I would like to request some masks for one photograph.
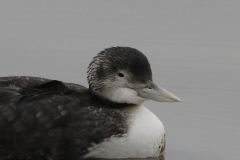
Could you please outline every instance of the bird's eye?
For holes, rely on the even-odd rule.
[[[124,77],[124,74],[120,73],[118,73],[119,78],[120,77]]]

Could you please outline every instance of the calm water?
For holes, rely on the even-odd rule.
[[[165,126],[167,137],[167,146],[164,160],[200,160],[204,159],[215,160],[223,160],[227,159],[240,160],[240,107],[239,103],[240,95],[240,18],[239,1],[211,0],[195,1],[187,0],[153,1],[129,0],[115,1],[49,1],[15,1],[0,1],[0,76],[17,75],[27,75],[43,77],[81,84],[87,87],[86,75],[87,67],[92,58],[100,51],[111,46],[128,46],[136,48],[145,53],[151,64],[155,83],[167,89],[182,99],[183,103],[160,103],[149,101],[145,105],[159,117]]]

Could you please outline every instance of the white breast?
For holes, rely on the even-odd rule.
[[[164,127],[161,121],[150,111],[142,105],[133,108],[129,114],[129,119],[128,119],[130,123],[128,132],[122,137],[115,137],[113,136],[108,139],[106,139],[101,143],[89,149],[90,153],[83,158],[90,158],[88,157],[95,158],[135,158],[158,157],[160,154],[160,150],[164,150],[165,144],[165,132]]]

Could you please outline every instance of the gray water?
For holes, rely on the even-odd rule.
[[[111,46],[128,46],[136,48],[144,53],[148,58],[151,64],[154,82],[175,94],[182,99],[183,103],[160,103],[149,101],[145,105],[160,118],[166,128],[167,144],[165,160],[223,160],[227,159],[234,160],[240,160],[240,107],[239,103],[240,93],[240,1],[227,0],[207,0],[195,1],[191,0],[147,1],[140,0],[102,1],[85,1],[16,1],[0,1],[0,76],[23,75],[43,77],[81,84],[87,87],[86,75],[87,67],[92,58],[100,51]]]

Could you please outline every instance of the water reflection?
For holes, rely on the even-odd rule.
[[[146,158],[140,158],[142,159],[137,158],[133,158],[121,159],[122,160],[165,160],[165,159],[164,155],[159,156],[161,157]],[[120,160],[118,159],[97,159],[90,158],[90,159],[87,160]]]

